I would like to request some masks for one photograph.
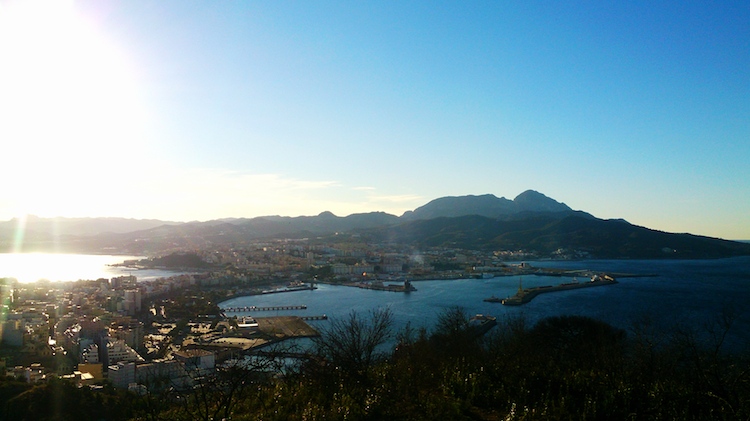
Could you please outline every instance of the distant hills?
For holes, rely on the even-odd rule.
[[[527,190],[519,195],[512,201],[505,198],[498,198],[491,194],[476,196],[445,197],[433,200],[411,212],[407,212],[401,217],[405,220],[419,220],[432,219],[440,217],[455,217],[475,215],[496,219],[516,219],[528,217],[537,214],[551,214],[561,217],[576,213],[570,207],[533,190]],[[593,217],[581,211],[580,216]]]
[[[482,250],[522,250],[533,251],[544,257],[560,257],[620,259],[684,258],[719,258],[750,254],[750,244],[688,234],[667,233],[633,225],[621,220],[606,220],[576,215],[561,217],[554,215],[537,215],[517,220],[503,220],[474,215],[449,218],[445,217],[409,222],[397,226],[368,231],[370,241],[387,241],[419,245],[423,247],[441,247]]]
[[[57,235],[95,235],[105,233],[123,233],[142,230],[146,230],[164,225],[177,225],[182,223],[149,219],[145,220],[112,217],[104,218],[65,218],[61,217],[51,218],[43,218],[33,215],[29,215],[24,218],[14,218],[9,221],[0,222],[0,233],[13,232],[20,224],[25,227],[26,232]]]
[[[537,252],[541,257],[556,256],[606,258],[711,258],[750,255],[750,244],[687,234],[667,233],[633,225],[623,220],[602,220],[582,211],[577,211],[536,191],[529,190],[510,200],[491,195],[448,197],[436,199],[399,217],[382,212],[363,213],[340,217],[328,212],[313,216],[292,217],[270,216],[251,218],[232,218],[202,222],[185,223],[117,218],[26,218],[23,239],[18,241],[18,219],[0,222],[0,251],[7,252],[13,250],[14,244],[22,244],[22,251],[58,251],[94,253],[154,254],[177,248],[194,248],[246,243],[253,240],[279,238],[308,238],[314,241],[364,241],[409,244],[420,247],[443,247],[480,250],[523,250]]]

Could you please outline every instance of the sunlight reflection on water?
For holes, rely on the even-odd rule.
[[[145,281],[161,277],[171,276],[182,272],[176,272],[161,270],[137,270],[121,267],[106,266],[112,264],[121,263],[125,260],[138,259],[143,259],[143,256],[60,254],[48,253],[0,253],[0,277],[8,277],[15,278],[21,283],[35,282],[41,279],[52,281],[76,281],[80,279],[88,279],[93,280],[101,278],[109,279],[113,277],[133,274],[140,281]]]

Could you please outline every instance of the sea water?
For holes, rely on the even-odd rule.
[[[469,315],[482,314],[494,316],[501,320],[506,317],[522,317],[531,323],[548,316],[575,315],[594,317],[629,331],[646,322],[664,330],[680,326],[704,330],[725,314],[733,314],[735,319],[727,340],[734,346],[750,343],[750,311],[746,310],[750,301],[750,257],[712,260],[602,260],[529,262],[532,266],[568,269],[586,269],[595,271],[658,275],[653,277],[620,277],[617,284],[541,294],[527,304],[520,306],[508,306],[482,301],[492,296],[503,298],[516,294],[520,282],[524,288],[569,282],[571,278],[528,275],[479,279],[439,280],[414,282],[417,291],[406,293],[369,290],[352,287],[318,284],[316,290],[240,297],[221,303],[222,308],[253,306],[259,307],[307,305],[307,310],[233,313],[227,315],[274,316],[283,315],[316,316],[325,314],[330,320],[309,322],[323,329],[331,320],[345,318],[353,311],[363,315],[379,308],[387,308],[392,312],[397,330],[408,325],[417,328],[433,328],[441,313],[454,307],[462,307]]]
[[[512,307],[482,301],[490,297],[504,298],[516,294],[520,282],[524,288],[569,282],[569,278],[537,276],[532,275],[473,279],[419,281],[412,284],[418,289],[410,294],[319,284],[317,290],[242,297],[221,303],[220,307],[307,305],[307,310],[242,313],[257,316],[294,315],[328,315],[329,321],[309,322],[315,326],[324,328],[332,320],[344,318],[353,310],[363,315],[379,308],[387,308],[393,313],[396,329],[406,326],[432,328],[441,313],[454,307],[462,307],[469,315],[486,314],[500,318],[520,316],[532,323],[544,317],[559,315],[580,315],[594,317],[625,329],[631,329],[645,322],[655,323],[665,328],[681,325],[703,329],[728,312],[737,315],[728,340],[743,344],[750,342],[750,257],[710,260],[598,260],[529,262],[532,266],[567,269],[586,269],[595,271],[659,275],[654,277],[617,278],[618,284],[542,294],[523,306]],[[21,282],[33,282],[43,278],[54,281],[107,278],[133,274],[140,282],[181,273],[161,270],[136,270],[108,265],[142,257],[128,256],[54,254],[6,254],[0,254],[0,277],[15,277]]]

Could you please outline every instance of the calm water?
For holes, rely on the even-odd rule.
[[[409,294],[367,290],[349,287],[322,285],[316,290],[235,298],[220,304],[221,307],[306,305],[308,310],[243,313],[256,316],[293,315],[328,315],[330,319],[343,317],[353,310],[362,314],[381,307],[389,308],[394,314],[397,327],[404,327],[408,321],[415,327],[432,327],[441,311],[456,306],[462,306],[471,314],[487,314],[499,317],[522,314],[532,322],[541,318],[554,315],[582,315],[595,317],[627,329],[642,321],[647,314],[653,321],[666,327],[682,324],[698,327],[715,318],[724,307],[732,306],[741,313],[730,338],[735,343],[750,343],[750,311],[745,310],[750,300],[750,257],[728,259],[682,261],[674,260],[550,262],[530,262],[535,266],[647,274],[656,273],[659,277],[631,278],[620,278],[615,285],[544,294],[537,297],[530,303],[519,307],[509,307],[482,301],[490,296],[505,297],[515,294],[519,285],[519,277],[499,277],[491,279],[469,279],[445,281],[422,281],[413,283],[418,290]],[[522,276],[523,287],[559,284],[569,279],[553,277]],[[329,321],[312,322],[317,326],[325,326]]]
[[[140,282],[174,275],[181,272],[176,272],[160,270],[136,270],[120,267],[112,267],[107,265],[121,263],[125,260],[140,259],[145,257],[138,256],[89,255],[70,254],[36,253],[0,253],[0,278],[7,277],[17,278],[20,283],[28,283],[43,279],[51,281],[76,281],[80,279],[91,280],[134,274]]]
[[[318,290],[237,298],[221,303],[221,307],[307,305],[308,310],[249,313],[258,316],[281,315],[327,315],[332,318],[342,318],[352,310],[363,313],[382,307],[388,307],[394,314],[397,327],[403,327],[409,322],[416,327],[432,327],[441,311],[460,305],[471,314],[487,314],[499,317],[522,314],[532,322],[546,316],[568,314],[592,316],[628,329],[648,315],[652,320],[665,326],[680,324],[700,326],[716,318],[723,308],[732,306],[742,312],[731,335],[732,341],[750,343],[750,310],[746,310],[750,301],[750,257],[714,260],[662,260],[626,261],[620,260],[531,262],[534,266],[647,274],[656,273],[658,277],[618,279],[619,283],[615,285],[538,295],[531,303],[518,307],[509,307],[481,301],[491,296],[508,297],[518,290],[519,277],[499,277],[491,279],[469,279],[446,281],[415,281],[416,291],[408,294],[326,285],[320,285]],[[13,277],[22,282],[33,282],[40,279],[56,281],[109,278],[133,273],[141,281],[174,275],[180,272],[153,270],[131,270],[107,265],[141,257],[135,256],[78,255],[63,254],[0,254],[0,277]],[[567,278],[525,276],[521,279],[524,287],[556,285]],[[330,321],[310,322],[323,327]]]

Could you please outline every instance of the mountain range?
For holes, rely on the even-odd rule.
[[[603,220],[583,211],[577,211],[536,191],[528,190],[511,200],[489,194],[439,198],[400,216],[379,212],[363,213],[340,217],[326,211],[314,216],[291,217],[269,216],[250,218],[231,218],[201,222],[177,222],[115,218],[40,218],[32,216],[0,223],[0,251],[9,252],[21,247],[21,251],[53,251],[124,254],[156,254],[171,249],[188,247],[194,248],[243,243],[261,239],[282,238],[307,238],[313,241],[360,241],[400,243],[423,247],[446,247],[481,250],[522,250],[533,251],[544,257],[560,254],[606,258],[711,258],[750,255],[750,244],[688,234],[667,233],[633,225],[623,220]]]

